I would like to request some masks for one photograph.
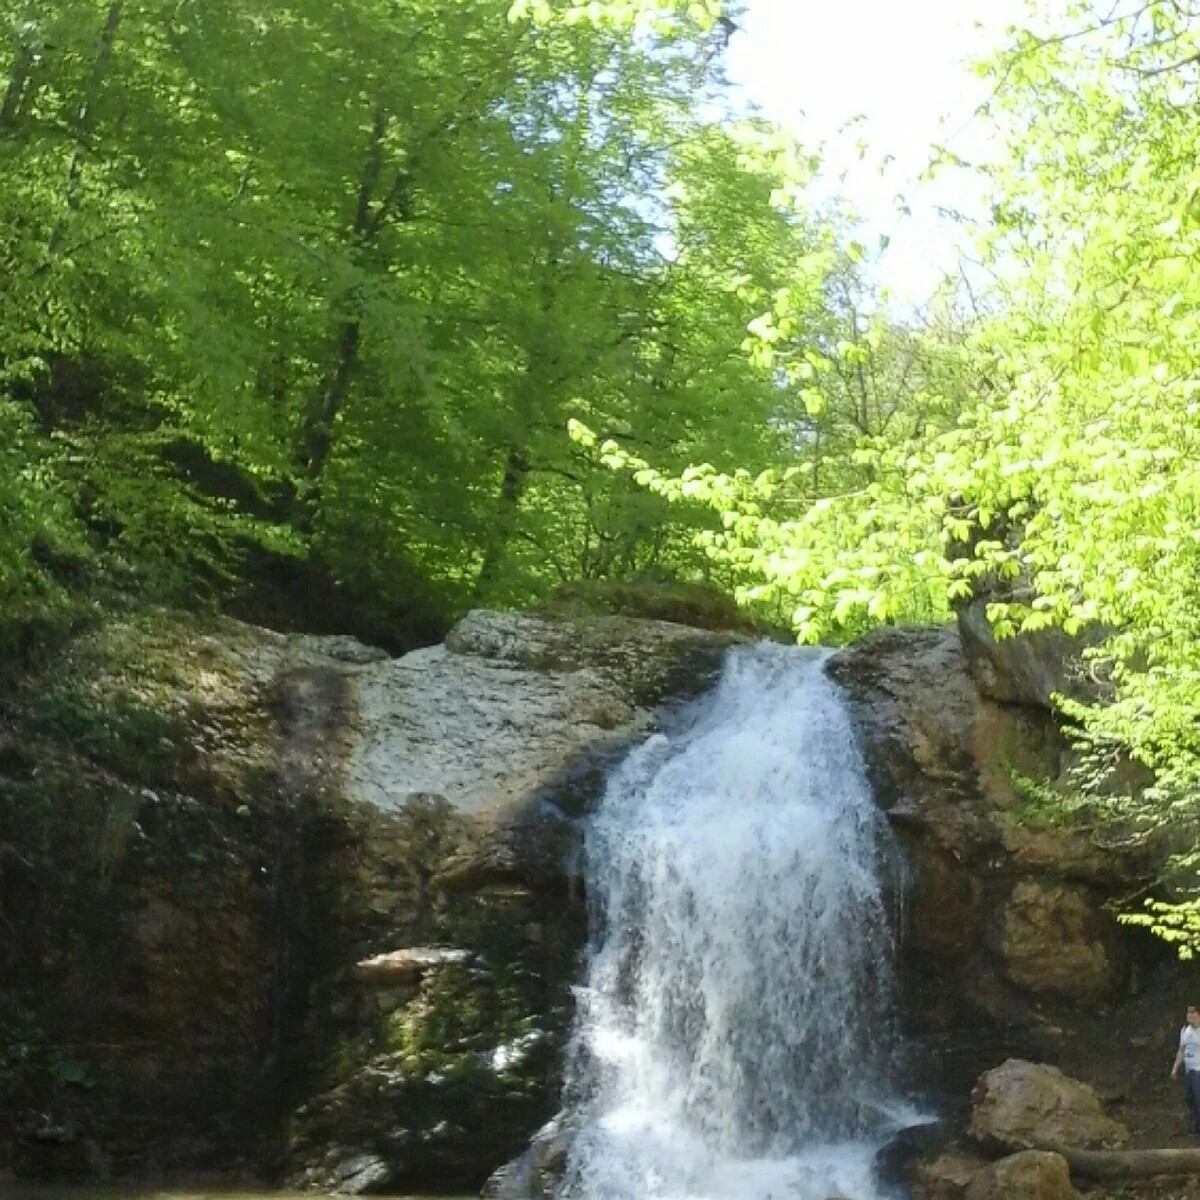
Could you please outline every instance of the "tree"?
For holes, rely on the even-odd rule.
[[[664,461],[768,462],[779,456],[778,385],[765,362],[748,370],[739,352],[747,322],[786,292],[800,324],[817,319],[828,236],[784,193],[804,183],[777,170],[794,151],[761,126],[737,126],[716,115],[724,21],[720,4],[421,2],[400,10],[379,0],[343,4],[67,0],[55,10],[8,0],[0,143],[8,178],[0,259],[10,283],[0,304],[0,381],[30,429],[31,458],[55,474],[54,490],[109,577],[170,598],[237,590],[248,560],[290,563],[291,577],[360,607],[359,631],[384,638],[399,609],[422,606],[438,620],[472,602],[520,603],[571,577],[703,571],[692,534],[711,520],[697,509],[684,514],[597,471],[563,436],[568,418],[583,415],[614,431],[646,430]],[[26,550],[28,581],[45,576]]]
[[[722,513],[727,535],[713,547],[759,577],[746,596],[793,597],[793,619],[802,639],[847,636],[868,623],[946,611],[988,580],[1021,580],[1017,597],[988,607],[999,637],[1055,626],[1073,634],[1088,625],[1110,633],[1091,655],[1115,684],[1111,704],[1062,703],[1090,751],[1090,768],[1073,803],[1089,803],[1143,837],[1169,826],[1195,830],[1200,779],[1199,430],[1195,346],[1200,303],[1193,263],[1200,248],[1200,178],[1194,155],[1200,62],[1197,15],[1188,5],[1148,0],[1097,12],[1074,5],[1065,25],[1048,33],[1014,30],[1010,45],[983,69],[997,86],[989,108],[1010,149],[990,173],[997,201],[985,246],[995,281],[987,309],[962,343],[969,402],[941,405],[955,420],[857,438],[852,460],[866,474],[813,499],[796,495],[801,471],[762,476],[695,470],[672,476],[612,444],[603,455],[664,496],[700,498]],[[1139,919],[1189,952],[1200,940],[1197,903],[1158,902]],[[851,337],[846,352],[808,365],[810,378],[824,372],[825,393],[869,397],[856,375],[864,353]],[[1151,768],[1155,785],[1137,796],[1111,792],[1107,768],[1127,756]],[[1195,895],[1197,857],[1187,852],[1174,860],[1173,886]],[[798,516],[779,516],[780,500],[802,507]]]

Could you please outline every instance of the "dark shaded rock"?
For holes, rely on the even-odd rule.
[[[1110,685],[1090,669],[1084,655],[1086,649],[1100,644],[1106,635],[1100,627],[1093,627],[1085,634],[1072,637],[1058,630],[1045,630],[998,640],[994,636],[986,615],[989,598],[984,596],[961,607],[957,613],[958,628],[969,672],[983,695],[1000,702],[1029,705],[1049,709],[1053,707],[1052,696],[1060,694],[1079,700],[1092,702],[1104,699],[1111,691]]]
[[[919,1161],[929,1159],[940,1153],[951,1139],[951,1131],[946,1123],[939,1121],[930,1121],[902,1129],[889,1138],[876,1154],[874,1162],[874,1174],[879,1183],[887,1188],[905,1188],[909,1185],[914,1165]]]
[[[340,1162],[333,1168],[329,1181],[329,1189],[336,1194],[355,1195],[364,1195],[384,1192],[393,1181],[393,1172],[390,1166],[375,1155],[359,1154]]]
[[[977,1154],[956,1147],[941,1154],[931,1162],[918,1161],[913,1164],[909,1176],[910,1189],[913,1200],[962,1200],[965,1192],[976,1177],[988,1167],[988,1160]]]
[[[543,1117],[551,1099],[529,1083],[556,1055],[540,1042],[489,1054],[449,1058],[442,1067],[429,1070],[419,1054],[380,1056],[361,1067],[336,1089],[308,1101],[294,1118],[293,1162],[319,1162],[328,1146],[341,1140],[361,1146],[387,1167],[392,1184],[406,1189],[478,1188],[500,1163],[516,1154]],[[295,1182],[312,1182],[319,1174],[310,1166],[295,1171]]]
[[[1075,755],[1050,712],[1043,708],[996,703],[975,689],[954,626],[878,630],[830,658],[829,669],[850,703],[870,779],[903,848],[908,870],[899,961],[904,1027],[913,1048],[908,1065],[909,1083],[948,1113],[965,1112],[967,1094],[981,1071],[1006,1057],[1049,1058],[1089,1074],[1097,1069],[1085,1009],[1111,1011],[1157,951],[1115,923],[1109,901],[1153,874],[1154,853],[1146,847],[1104,844],[1093,831],[1030,822],[1022,780],[1061,782]],[[1110,1044],[1124,1048],[1139,1022],[1131,1009],[1112,1029]]]
[[[490,1175],[481,1192],[482,1200],[552,1200],[563,1177],[571,1141],[575,1134],[575,1127],[568,1114],[560,1113],[533,1135],[528,1148],[519,1156]]]

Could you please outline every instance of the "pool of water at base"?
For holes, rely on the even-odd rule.
[[[94,1185],[70,1188],[55,1188],[0,1179],[0,1200],[313,1200],[313,1193],[303,1194],[262,1189],[254,1190],[239,1190],[199,1188],[115,1188],[102,1185]],[[393,1200],[475,1200],[475,1197],[442,1195],[437,1197],[407,1195],[393,1197]]]

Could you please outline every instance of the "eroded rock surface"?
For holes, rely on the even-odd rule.
[[[150,613],[88,631],[0,710],[0,1018],[30,1068],[0,1074],[0,1168],[55,1177],[221,1169],[243,1177],[264,1166],[324,1187],[418,1190],[431,1183],[475,1187],[556,1110],[562,1042],[585,933],[585,908],[573,874],[578,818],[598,796],[606,762],[653,727],[660,703],[702,690],[734,636],[619,616],[551,618],[474,613],[442,645],[396,659],[346,637],[287,636],[235,622]],[[306,1097],[293,1114],[279,1109],[282,1095]],[[81,1046],[71,1058],[44,1046]]]
[[[1049,1065],[1011,1059],[980,1077],[972,1097],[970,1136],[990,1151],[1008,1152],[1041,1149],[1051,1146],[1073,1149],[1121,1149],[1129,1143],[1128,1129],[1108,1116],[1093,1088]]]
[[[417,1191],[431,1184],[473,1189],[502,1162],[545,1191],[561,1163],[562,1136],[548,1134],[522,1159],[529,1137],[558,1109],[563,1047],[586,933],[585,901],[576,871],[580,820],[600,794],[607,765],[656,726],[661,706],[705,689],[735,635],[617,616],[566,619],[474,613],[441,645],[395,659],[347,638],[289,637],[226,621],[199,630],[163,621],[88,634],[0,718],[0,899],[0,951],[20,994],[0,986],[1,1016],[49,1063],[42,1044],[98,1047],[5,1091],[0,1111],[17,1170],[101,1175],[271,1162],[300,1184]],[[1108,1086],[1128,1083],[1145,1062],[1176,1107],[1164,1074],[1177,1030],[1173,981],[1118,928],[1104,905],[1145,871],[1146,863],[1089,837],[1028,822],[1018,779],[1058,780],[1070,758],[1051,714],[1029,703],[1000,703],[977,690],[954,629],[881,630],[833,658],[830,669],[849,695],[877,793],[906,849],[910,873],[902,949],[903,1023],[913,1049],[907,1075],[931,1096],[967,1098],[975,1075],[1014,1054],[1048,1058]],[[964,1170],[946,1168],[928,1200],[959,1200]],[[282,1094],[299,1098],[292,1112],[272,1107]]]
[[[1102,1022],[1115,1055],[1102,1081],[1114,1084],[1124,1070],[1114,1061],[1137,1063],[1131,1040],[1142,1032],[1125,997],[1142,985],[1162,951],[1118,926],[1108,903],[1151,874],[1151,853],[1101,841],[1093,830],[1048,824],[1028,798],[1031,786],[1065,785],[1074,754],[1049,708],[999,702],[979,690],[954,627],[880,629],[831,659],[830,669],[851,702],[871,780],[905,849],[909,867],[901,960],[906,1024],[914,1045],[911,1073],[939,1101],[963,1105],[978,1074],[1011,1056],[1049,1058],[1098,1079],[1089,1022]]]

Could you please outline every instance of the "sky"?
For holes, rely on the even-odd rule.
[[[968,59],[999,45],[1005,26],[1019,20],[1025,9],[1023,0],[751,0],[728,49],[728,76],[767,117],[793,130],[806,147],[824,147],[823,187],[840,190],[864,221],[860,239],[873,250],[883,237],[890,239],[879,260],[878,276],[900,305],[914,305],[928,297],[945,270],[953,270],[966,236],[955,222],[937,215],[939,206],[978,211],[983,201],[983,192],[962,173],[923,184],[919,181],[936,142],[969,159],[987,152],[986,124],[972,114],[986,96],[986,85],[967,70]],[[902,194],[913,215],[901,216],[895,199]],[[868,144],[867,157],[859,160],[858,142]],[[885,154],[892,157],[881,175]]]

